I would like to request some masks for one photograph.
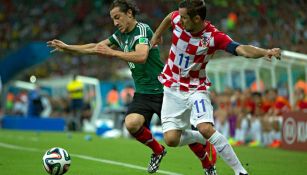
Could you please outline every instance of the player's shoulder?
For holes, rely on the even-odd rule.
[[[179,11],[177,10],[170,13],[173,15],[171,15],[173,19],[174,18],[178,16],[180,16]]]
[[[145,29],[146,30],[151,29],[149,25],[145,23],[141,22],[138,22],[136,26],[139,30],[144,30]]]
[[[116,29],[114,33],[113,32],[112,37],[116,36],[117,37],[121,35],[122,35],[122,34],[119,29]]]
[[[180,16],[179,11],[174,11],[172,12],[171,13],[171,19],[175,24],[180,22]]]
[[[138,33],[145,36],[150,35],[148,34],[152,33],[152,30],[148,24],[140,22],[138,22],[136,26],[137,30],[137,34]]]
[[[204,24],[206,32],[220,32],[211,22],[206,20],[205,22],[204,20]]]

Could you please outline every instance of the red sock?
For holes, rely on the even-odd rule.
[[[207,155],[203,145],[199,143],[194,143],[189,145],[190,148],[194,153],[200,160],[202,164],[202,167],[208,169],[212,166],[212,164]]]
[[[164,148],[154,139],[152,135],[150,130],[147,128],[143,126],[134,134],[133,135],[138,141],[146,145],[151,148],[154,153],[156,154],[160,154],[162,153]]]

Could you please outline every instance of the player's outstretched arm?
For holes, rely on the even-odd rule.
[[[281,55],[281,51],[280,48],[266,49],[261,48],[250,45],[239,45],[236,49],[236,51],[239,56],[243,56],[249,58],[261,58],[263,57],[267,59],[265,60],[271,61],[272,57],[274,57],[280,60]]]
[[[156,45],[161,43],[162,41],[162,35],[167,29],[171,27],[171,19],[172,13],[171,13],[167,15],[156,30],[151,40],[151,46],[156,46]]]
[[[47,46],[52,48],[54,49],[50,52],[52,53],[58,51],[62,51],[74,53],[85,54],[95,54],[95,48],[97,45],[97,43],[93,43],[81,45],[69,45],[59,40],[55,39],[47,42]]]
[[[125,52],[117,50],[112,49],[111,47],[105,44],[99,44],[97,47],[97,48],[96,52],[102,55],[111,56],[116,57],[125,61],[127,61],[135,63],[145,63],[147,59],[149,51],[149,46],[145,44],[137,44],[135,47],[135,51],[127,52]]]

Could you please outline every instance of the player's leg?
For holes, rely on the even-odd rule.
[[[156,154],[160,154],[164,151],[162,145],[157,142],[153,137],[151,132],[148,127],[153,114],[152,110],[150,106],[150,98],[149,98],[144,94],[135,93],[132,103],[129,105],[126,118],[125,119],[125,125],[130,134],[140,142],[151,148],[154,153]]]
[[[156,114],[160,117],[161,115],[161,111],[163,98],[163,94],[148,94],[144,97],[142,97],[142,98],[147,100],[146,105],[148,107],[148,111],[150,111],[147,115],[151,117],[145,117],[149,120],[147,120],[145,125],[149,127],[150,125],[151,120],[150,121],[149,118],[151,119],[153,115]],[[158,154],[152,154],[151,157],[148,167],[148,171],[149,173],[153,173],[157,171],[163,158],[166,154],[167,153],[165,149],[164,149],[162,153]],[[162,147],[164,148],[163,145]]]
[[[189,147],[193,152],[199,159],[204,170],[205,175],[217,175],[215,165],[217,157],[216,155],[216,151],[214,147],[211,143],[207,141],[205,145],[199,143],[195,143],[189,144]],[[196,128],[192,126],[192,130],[196,130]]]
[[[215,168],[216,158],[216,151],[214,147],[211,143],[207,141],[206,143],[202,145],[198,144],[189,145],[190,149],[194,152],[201,161],[205,174],[206,175],[216,175],[217,173]],[[200,92],[197,96],[191,95],[189,101],[192,106],[191,115],[190,121],[192,125],[192,129],[197,130],[197,128],[195,127],[197,123],[197,119],[202,118],[206,119],[206,120],[209,121],[213,122],[212,119],[207,119],[205,118],[207,118],[204,113],[210,113],[210,111],[206,112],[205,108],[204,110],[205,104],[204,99],[206,99],[208,95],[201,93]]]
[[[168,88],[164,88],[164,94],[162,107],[161,114],[162,128],[165,142],[168,146],[173,147],[186,145],[197,142],[200,143],[205,144],[205,141],[202,135],[198,131],[194,131],[190,129],[190,115],[191,111],[188,105],[188,98],[186,97],[187,93],[183,92],[173,91]]]
[[[132,113],[128,115],[127,115],[125,119],[125,125],[130,134],[137,140],[142,143],[148,147],[152,149],[152,151],[156,154],[160,154],[163,152],[163,148],[153,137],[151,132],[148,128],[144,126],[145,120],[144,116],[141,115],[136,113]]]
[[[209,142],[205,145],[201,145],[203,144],[197,143],[189,144],[189,147],[193,152],[199,159],[203,168],[205,175],[217,175],[216,168],[215,169],[216,157],[216,151],[212,145]]]
[[[152,117],[153,113],[152,106],[155,102],[151,101],[156,98],[146,94],[137,94],[137,92],[134,96],[132,103],[129,105],[127,114],[128,114],[126,118],[125,119],[125,125],[127,129],[134,138],[148,147],[153,151],[153,155],[152,153],[151,158],[148,168],[148,173],[153,173],[157,171],[159,167],[161,161],[166,152],[165,148],[154,138],[149,128],[150,121]],[[161,98],[162,100],[162,96],[161,94]]]
[[[161,114],[162,112],[162,127],[164,134],[164,139],[167,145],[173,147],[187,145],[189,145],[190,149],[195,153],[197,157],[201,160],[202,164],[205,169],[205,173],[209,175],[216,175],[215,167],[211,165],[215,163],[216,157],[214,159],[211,163],[208,156],[210,153],[209,149],[211,144],[206,144],[204,137],[200,133],[200,132],[195,130],[191,130],[190,120],[191,110],[189,106],[189,94],[184,92],[178,92],[170,91],[167,87],[164,90],[164,96],[162,109]],[[206,148],[208,148],[208,155],[206,152]]]
[[[206,138],[207,138],[210,143],[213,144],[216,149],[218,153],[229,166],[234,170],[236,175],[243,175],[247,174],[247,172],[242,165],[232,148],[225,137],[217,131],[216,131],[211,123],[201,123],[197,125],[197,126],[199,130],[204,136]]]
[[[208,94],[199,92],[191,94],[190,100],[190,104],[193,106],[192,108],[191,123],[198,128],[199,132],[212,144],[213,144],[218,153],[229,166],[232,167],[235,172],[236,175],[243,175],[247,174],[247,171],[245,170],[240,162],[237,157],[232,148],[225,137],[217,131],[215,129],[213,126],[214,125],[213,112],[213,108]]]
[[[255,116],[254,115],[251,119],[251,124],[250,133],[252,138],[252,142],[249,143],[249,146],[259,146],[261,145],[262,137],[261,138],[262,134],[262,129],[259,117]]]

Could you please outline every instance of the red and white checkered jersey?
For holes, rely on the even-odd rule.
[[[173,11],[171,20],[173,32],[172,39],[172,44],[167,61],[162,73],[159,76],[159,81],[167,87],[174,88],[178,90],[185,91],[196,91],[194,90],[206,91],[211,84],[209,80],[206,75],[206,66],[209,60],[209,56],[213,54],[217,50],[225,50],[227,46],[232,40],[229,36],[224,33],[219,31],[208,21],[204,22],[204,29],[197,34],[192,34],[186,31],[182,26],[180,22],[180,16],[178,11]]]

